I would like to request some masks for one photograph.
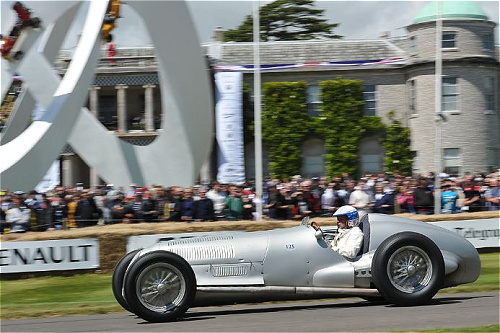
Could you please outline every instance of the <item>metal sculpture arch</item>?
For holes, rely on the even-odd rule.
[[[35,187],[67,141],[83,160],[97,171],[101,178],[118,186],[125,186],[133,182],[138,184],[189,185],[194,183],[199,171],[211,148],[213,125],[212,102],[209,79],[200,47],[186,4],[181,1],[127,1],[127,5],[131,6],[143,19],[156,50],[162,102],[162,132],[153,143],[147,146],[135,146],[125,142],[106,130],[102,124],[83,105],[96,67],[99,50],[100,30],[105,14],[108,1],[91,0],[83,33],[67,72],[62,80],[55,74],[51,65],[56,56],[54,49],[59,50],[75,10],[75,6],[66,6],[59,17],[54,17],[51,24],[47,25],[47,18],[41,18],[47,28],[29,29],[26,33],[33,42],[23,42],[24,58],[7,63],[2,59],[2,76],[8,74],[11,78],[14,71],[22,75],[28,90],[19,97],[7,128],[2,135],[0,145],[0,185],[7,188],[28,190]],[[47,111],[42,119],[34,122],[26,129],[26,124],[36,102],[40,103]],[[11,83],[2,78],[2,98]],[[43,33],[44,37],[37,47],[35,42]]]

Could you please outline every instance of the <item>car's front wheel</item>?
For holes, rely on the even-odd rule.
[[[118,262],[113,271],[112,278],[112,290],[115,298],[120,305],[125,309],[130,312],[132,311],[122,293],[125,273],[129,265],[133,258],[140,250],[134,250],[125,255],[122,259]]]
[[[133,264],[126,276],[124,285],[125,297],[128,304],[135,314],[144,319],[151,322],[162,322],[175,320],[183,315],[187,310],[193,301],[196,291],[196,279],[193,271],[190,265],[181,257],[173,253],[162,251],[157,251],[146,254]]]
[[[444,279],[444,261],[440,250],[431,240],[424,235],[412,232],[403,232],[394,235],[385,240],[376,250],[372,263],[372,271],[374,283],[382,296],[389,302],[405,306],[423,304],[429,301],[438,291],[442,287]]]

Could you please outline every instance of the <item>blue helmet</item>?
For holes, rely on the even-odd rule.
[[[348,227],[352,227],[357,225],[359,221],[359,214],[356,208],[353,207],[348,205],[346,205],[341,207],[331,216],[341,216],[346,215],[348,218]]]

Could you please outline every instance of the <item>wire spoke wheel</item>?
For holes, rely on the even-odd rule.
[[[411,293],[419,291],[426,287],[430,282],[433,272],[431,260],[427,254],[419,248],[414,246],[408,246],[401,248],[392,254],[388,261],[387,269],[387,273],[393,286],[399,290],[406,293]]]
[[[405,306],[425,304],[435,295],[442,286],[444,281],[444,259],[438,246],[429,238],[421,234],[413,232],[400,232],[389,237],[379,245],[373,257],[372,264],[373,283],[385,300],[395,304]]]
[[[145,268],[138,277],[136,287],[137,297],[144,307],[152,311],[162,313],[173,310],[179,306],[184,298],[186,293],[186,282],[182,273],[174,266],[168,263],[162,263],[158,262]]]

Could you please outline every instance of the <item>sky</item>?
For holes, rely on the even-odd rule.
[[[405,27],[410,24],[419,11],[429,2],[427,1],[362,1],[358,0],[344,1],[316,0],[316,8],[325,10],[324,17],[331,23],[337,23],[341,24],[333,31],[337,34],[343,35],[346,40],[359,39],[375,39],[387,32],[393,37],[406,35]],[[231,29],[236,27],[244,20],[245,16],[251,14],[253,5],[251,0],[225,1],[199,0],[195,1],[189,0],[187,2],[201,43],[208,43],[212,40],[214,29],[219,26],[225,29]],[[126,47],[145,46],[149,45],[149,39],[145,34],[144,26],[140,17],[128,6],[124,5],[121,18],[114,32],[116,47]],[[1,16],[0,24],[2,33],[8,33],[15,17],[11,7],[13,1],[2,0],[0,4]],[[84,11],[82,10],[75,20],[75,25],[69,32],[63,48],[70,49],[75,47],[79,30],[84,18]],[[499,23],[499,0],[490,1],[476,1],[492,21]],[[23,2],[37,14],[49,10],[48,4],[55,1],[33,0],[27,0]],[[500,45],[500,38],[497,25],[496,32],[496,43]],[[271,1],[260,1],[261,6]]]

